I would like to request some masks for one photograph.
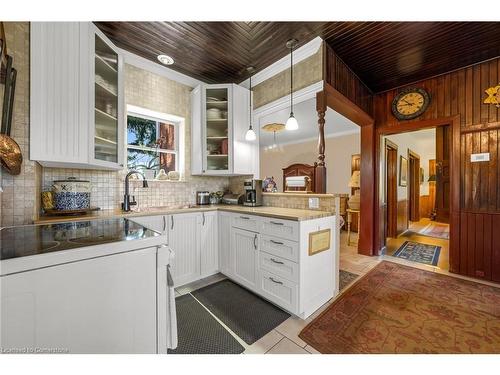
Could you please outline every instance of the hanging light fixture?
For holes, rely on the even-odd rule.
[[[256,139],[256,134],[252,126],[252,78],[252,74],[254,70],[254,68],[250,66],[246,70],[250,73],[249,82],[249,112],[249,127],[245,135],[245,139],[248,141],[255,141]]]
[[[286,130],[297,130],[299,126],[293,112],[293,50],[296,46],[298,42],[296,39],[291,39],[287,41],[286,45],[290,50],[290,58],[291,62],[290,75],[290,116],[286,123]]]

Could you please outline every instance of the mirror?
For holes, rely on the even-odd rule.
[[[309,175],[313,173],[314,165],[318,160],[318,117],[316,109],[316,98],[311,98],[294,104],[294,114],[299,124],[299,130],[289,131],[278,125],[285,124],[290,114],[290,107],[286,106],[272,113],[260,117],[255,120],[259,130],[260,156],[260,178],[264,180],[269,177],[273,177],[276,184],[277,191],[282,193],[285,189],[283,176],[296,176]],[[327,193],[341,193],[348,194],[352,191],[349,185],[352,173],[352,156],[360,153],[360,127],[343,116],[329,108],[325,116],[325,160],[327,172]],[[287,190],[300,190],[295,188]]]

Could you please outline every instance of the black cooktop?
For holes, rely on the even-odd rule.
[[[0,230],[0,260],[3,260],[78,248],[122,241],[126,241],[159,236],[160,234],[132,221],[122,218],[109,219],[38,225],[21,226],[4,228]]]

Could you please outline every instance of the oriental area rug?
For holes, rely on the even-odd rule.
[[[320,315],[303,329],[299,337],[321,353],[394,353],[500,353],[500,289],[486,285],[390,262],[383,261],[354,284]]]

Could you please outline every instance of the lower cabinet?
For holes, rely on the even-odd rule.
[[[171,263],[171,274],[176,287],[180,286],[207,276],[217,273],[220,269],[219,264],[219,248],[218,215],[217,211],[208,211],[206,212],[192,212],[183,214],[161,215],[138,217],[134,217],[132,220],[148,228],[168,235],[168,245],[174,253],[174,257]]]
[[[171,270],[173,279],[176,286],[182,285],[198,279],[201,275],[200,252],[200,231],[198,227],[200,220],[200,214],[196,213],[186,213],[188,214],[169,215],[168,231],[169,247],[174,251],[174,257],[171,263]]]
[[[234,277],[234,270],[235,266],[234,261],[234,251],[232,251],[231,240],[231,228],[232,214],[222,211],[218,213],[218,228],[219,250],[219,271],[229,277]]]
[[[156,272],[157,248],[147,248],[139,250],[78,261],[14,274],[1,277],[0,285],[1,289],[0,340],[3,350],[12,349],[41,350],[57,349],[70,353],[156,353],[157,324],[157,276]]]
[[[254,289],[257,287],[258,277],[258,258],[259,234],[257,233],[235,228],[233,227],[231,237],[231,247],[234,254],[234,279],[250,289]]]
[[[218,234],[218,219],[216,210],[209,212],[203,212],[201,215],[200,247],[200,257],[201,277],[205,277],[217,273],[219,269],[218,252],[218,245],[219,241]]]

